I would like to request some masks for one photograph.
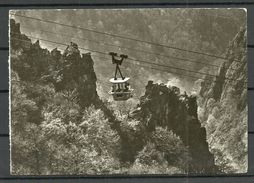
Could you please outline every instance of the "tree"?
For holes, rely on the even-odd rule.
[[[118,152],[119,154],[119,137],[117,133],[112,130],[102,111],[91,106],[85,110],[82,120],[79,122],[75,121],[63,122],[64,120],[58,117],[58,119],[54,113],[48,113],[47,116],[41,126],[45,137],[49,140],[47,145],[49,150],[48,155],[50,155],[49,169],[51,170],[50,174],[90,174],[113,173],[119,169]]]
[[[151,135],[150,140],[138,154],[131,170],[131,172],[136,173],[157,173],[162,174],[166,173],[167,174],[182,173],[188,170],[188,165],[190,158],[188,154],[188,149],[183,143],[180,138],[176,136],[173,132],[168,130],[161,127],[156,127],[156,129]]]

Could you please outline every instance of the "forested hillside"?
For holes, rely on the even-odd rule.
[[[233,16],[235,11],[241,15],[245,12],[235,10],[220,12],[214,15],[214,10],[205,11],[201,9],[187,11],[155,9],[154,11],[129,10],[95,11],[90,10],[70,11],[76,16],[67,16],[70,10],[59,11],[57,17],[49,11],[38,11],[34,16],[60,22],[64,20],[74,25],[79,23],[84,27],[95,30],[124,35],[131,37],[186,49],[205,51],[209,53],[226,57],[223,64],[222,59],[141,43],[109,37],[77,29],[72,39],[66,35],[73,35],[73,29],[54,26],[20,18],[10,19],[10,26],[11,122],[11,173],[16,175],[103,174],[169,174],[245,172],[247,162],[247,111],[246,68],[246,30],[238,25],[245,27],[244,16]],[[114,70],[109,57],[98,55],[94,50],[107,53],[111,51],[128,54],[131,58],[146,60],[152,62],[195,71],[195,73],[177,69],[168,69],[163,72],[147,68],[145,64],[137,63],[127,59],[121,67],[125,76],[131,77],[131,85],[134,89],[134,97],[124,102],[112,101],[108,93],[111,86],[108,81],[112,77]],[[182,62],[178,59],[165,57],[159,54],[187,58],[196,62]],[[197,72],[204,72],[208,74],[219,74],[214,80]],[[25,16],[33,16],[33,11],[15,11]],[[64,42],[62,45],[48,43],[42,39],[50,40]],[[128,48],[145,50],[159,55],[138,52]],[[105,43],[111,43],[121,47],[106,46]],[[59,34],[46,33],[45,29]],[[213,64],[217,67],[211,67],[203,63]],[[88,40],[97,40],[98,44]],[[31,35],[41,39],[31,38]]]
[[[89,53],[81,55],[76,44],[73,43],[68,46],[62,55],[57,49],[49,51],[40,47],[39,41],[33,43],[24,35],[20,33],[19,27],[20,25],[11,20],[11,78],[11,140],[12,144],[11,153],[11,172],[14,174],[82,174],[113,173],[119,169],[119,144],[120,138],[116,131],[112,129],[109,120],[112,122],[113,118],[109,111],[100,100],[96,91],[96,76],[93,67],[93,61]],[[18,41],[21,38],[27,42]]]
[[[191,114],[187,109],[187,103],[180,103],[179,92],[175,94],[165,86],[166,92],[164,96],[173,95],[169,98],[179,104],[179,109],[175,109],[174,114],[183,113],[184,119],[176,119],[180,124],[170,129],[167,119],[159,118],[158,124],[135,117],[123,117],[120,122],[118,117],[114,117],[115,113],[111,112],[112,106],[108,104],[104,104],[99,98],[96,91],[96,76],[93,69],[93,62],[89,53],[81,55],[76,44],[72,42],[62,55],[57,49],[49,51],[40,47],[39,41],[33,43],[24,35],[20,33],[18,24],[11,20],[11,34],[13,34],[11,41],[11,65],[12,83],[11,87],[12,109],[12,147],[11,151],[12,159],[12,174],[85,174],[118,173],[186,173],[190,171],[197,172],[203,171],[203,164],[197,164],[197,155],[194,151],[203,151],[195,147],[189,146],[187,139],[194,139],[200,137],[186,137],[187,131],[176,130],[187,124],[193,114],[194,119],[193,123],[199,124],[196,113]],[[207,170],[212,171],[213,157],[204,145],[204,156],[208,158]],[[201,144],[205,144],[205,130],[196,133],[200,135]],[[159,102],[159,98],[154,98],[154,105]],[[140,105],[145,107],[144,96]],[[148,84],[146,94],[151,92]],[[26,42],[16,40],[22,37]],[[143,114],[143,118],[147,118],[149,114]],[[188,125],[184,129],[196,127]],[[173,108],[173,102],[167,111]],[[161,94],[154,93],[155,97]],[[195,130],[200,130],[198,126]],[[194,163],[200,167],[195,166]]]

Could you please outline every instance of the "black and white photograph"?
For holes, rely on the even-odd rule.
[[[190,174],[209,175],[246,173],[248,169],[248,111],[247,72],[247,10],[243,8],[142,8],[128,9],[23,9],[9,11],[9,89],[10,171],[12,175],[164,175],[186,175]]]

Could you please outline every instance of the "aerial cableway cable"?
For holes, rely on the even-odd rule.
[[[214,75],[201,72],[197,71],[190,70],[176,67],[172,66],[165,65],[163,64],[155,63],[154,64],[152,60],[149,61],[137,59],[131,58],[127,58],[130,60],[137,62],[145,63],[150,64],[157,66],[165,67],[169,68],[174,69],[185,71],[199,74],[203,75],[207,75],[213,77],[217,77],[217,75]],[[41,41],[50,42],[56,44],[60,44],[66,46],[68,46],[68,44],[57,42],[53,41],[40,38],[32,36],[26,36],[33,39],[43,40]],[[79,47],[80,49],[96,53],[106,55],[108,55],[108,53],[103,52],[96,50],[85,48]],[[223,79],[225,79],[224,77]]]
[[[190,70],[185,69],[171,66],[160,64],[155,63],[144,60],[135,59],[131,58],[127,58],[135,62],[148,64],[157,66],[164,67],[170,69],[183,70],[181,71],[191,72],[193,73],[202,75],[207,76],[219,78],[221,78],[216,75],[209,74],[201,72]],[[68,46],[68,44],[63,43],[50,40],[44,39],[38,37],[30,36],[26,36],[30,38],[39,40],[55,44],[57,45]],[[106,55],[108,55],[108,53],[103,52],[96,50],[85,48],[79,47],[79,49],[87,51],[94,53]],[[235,79],[223,77],[222,80],[227,80],[236,81]],[[23,41],[29,42],[29,41],[22,39],[15,38],[11,38],[11,39]],[[186,75],[185,73],[185,76],[194,77],[191,75]],[[176,74],[183,75],[182,73],[174,73]],[[174,71],[167,71],[171,73]],[[198,78],[197,76],[197,79],[201,79],[203,78]],[[13,34],[15,35],[15,33],[10,33]],[[18,35],[17,33],[16,35]],[[155,69],[154,67],[153,69]],[[207,80],[206,78],[205,80]],[[247,83],[246,81],[245,83]]]
[[[192,50],[185,49],[177,47],[153,42],[129,37],[115,34],[106,32],[99,31],[82,27],[78,26],[70,25],[62,23],[44,19],[27,16],[18,14],[10,13],[11,15],[21,17],[38,21],[43,22],[59,25],[76,29],[78,29],[95,33],[109,36],[114,37],[120,38],[122,39],[134,41],[148,44],[161,47],[172,49],[176,50],[181,51],[192,53],[206,56],[210,57],[217,58],[224,60],[229,60],[225,57],[216,55],[208,53],[200,52]],[[238,62],[242,62],[239,60],[234,60],[234,61]]]
[[[219,65],[207,63],[199,61],[186,58],[179,57],[168,55],[158,53],[154,52],[146,51],[148,50],[137,49],[130,47],[115,45],[116,44],[105,43],[101,41],[92,39],[90,39],[82,37],[73,37],[72,35],[68,34],[58,33],[46,30],[43,30],[41,29],[37,31],[41,32],[50,33],[50,34],[59,35],[63,37],[68,37],[72,39],[80,40],[80,39],[94,43],[101,45],[115,47],[130,50],[137,52],[150,54],[151,55],[159,56],[172,59],[176,59],[177,61],[188,62],[201,64],[206,65],[210,65],[208,66],[220,68],[221,66]],[[30,27],[22,26],[24,28],[28,28]],[[234,68],[229,68],[232,70],[234,70]]]
[[[156,63],[155,63],[151,60],[148,61],[144,60],[137,59],[131,58],[127,58],[130,60],[143,63],[151,64],[157,66],[166,67],[171,69],[175,69],[185,71],[199,74],[204,75],[210,76],[213,77],[218,77],[217,75],[209,74],[203,72],[190,70],[182,68],[172,66]],[[67,46],[69,45],[66,44],[53,41],[51,41],[44,39],[32,36],[27,36],[34,39],[38,39],[43,41],[50,42],[57,44],[61,44]],[[88,51],[97,53],[106,55],[108,54],[97,50],[82,48],[80,46],[80,50],[81,49]],[[234,80],[236,79],[224,78],[222,79]]]
[[[167,70],[157,67],[150,67],[152,66],[142,64],[138,65],[135,64],[135,66],[137,66],[153,70],[155,70],[167,73],[174,74],[182,76],[191,78],[196,79],[198,79],[204,81],[215,82],[219,82],[217,83],[224,82],[220,80],[214,81],[214,79],[205,78],[201,78],[193,75],[184,74],[177,72]],[[106,61],[107,61],[110,59],[105,57],[94,55],[92,56],[94,57],[105,60]],[[125,60],[128,62],[128,66],[129,64],[134,65],[134,63],[132,62],[127,61],[129,60]],[[101,80],[100,80],[101,82],[103,81]],[[246,83],[248,82],[243,82]],[[137,73],[136,75],[138,75]]]
[[[140,63],[142,63],[149,64],[157,66],[166,67],[166,68],[180,70],[194,73],[199,74],[206,76],[215,77],[220,78],[216,75],[208,74],[201,72],[191,70],[175,67],[170,66],[166,65],[160,64],[155,63],[144,60],[141,60],[130,58],[127,59]],[[57,42],[40,38],[31,36],[26,36],[28,37],[39,40],[55,44],[59,45],[68,46],[68,44]],[[96,50],[89,49],[85,48],[79,47],[79,49],[95,53],[106,55],[108,55],[108,53],[103,52]],[[235,79],[228,78],[224,78],[224,77],[220,79],[227,80],[235,81]],[[175,74],[184,75],[181,73],[179,73],[175,72]],[[193,76],[184,74],[187,76],[193,77]],[[200,79],[202,79],[203,78],[197,77],[195,78]],[[172,73],[174,71],[167,71]],[[18,40],[15,38],[14,38],[14,39]],[[25,40],[20,40],[23,41]],[[151,68],[154,69],[156,68]]]

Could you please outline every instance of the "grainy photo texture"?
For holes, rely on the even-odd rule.
[[[245,173],[248,167],[247,146],[247,74],[246,43],[246,9],[169,9],[108,9],[50,10],[13,10],[9,11],[10,61],[10,111],[11,175],[62,175],[167,174],[171,175],[194,174],[212,174]]]

